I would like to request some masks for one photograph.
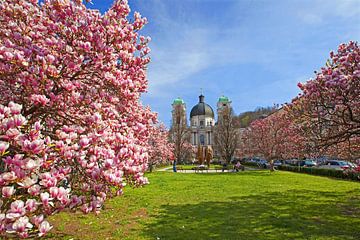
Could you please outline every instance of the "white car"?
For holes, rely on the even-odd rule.
[[[325,164],[319,166],[318,168],[330,169],[341,170],[345,170],[350,168],[350,166],[347,161],[333,160],[329,160],[325,162]]]

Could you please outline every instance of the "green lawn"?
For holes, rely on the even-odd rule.
[[[237,173],[199,174],[190,174],[159,172],[147,175],[152,183],[145,187],[137,189],[127,189],[124,196],[113,199],[107,203],[106,208],[100,215],[61,214],[52,218],[55,228],[49,238],[80,239],[229,239],[329,239],[360,239],[360,183],[287,172],[275,172],[270,175],[268,171],[246,171]]]

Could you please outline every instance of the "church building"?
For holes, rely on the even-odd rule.
[[[191,135],[190,142],[195,146],[200,145],[205,146],[209,146],[213,147],[214,143],[214,128],[216,123],[215,116],[213,109],[210,105],[205,102],[205,96],[201,94],[199,97],[199,102],[194,106],[192,108],[190,112],[190,122],[188,126],[189,131]],[[186,114],[186,107],[185,102],[180,98],[176,98],[172,104],[173,110],[173,114],[172,123],[178,122],[175,118],[174,112],[176,107],[180,107],[184,110],[182,112],[183,114],[182,119],[187,119]],[[217,106],[217,111],[218,117],[221,116],[224,107],[231,107],[231,102],[228,97],[223,96],[218,99]]]

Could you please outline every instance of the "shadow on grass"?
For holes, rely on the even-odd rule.
[[[350,193],[341,193],[314,191],[290,191],[281,193],[266,193],[262,195],[255,195],[229,198],[224,201],[212,201],[193,204],[161,205],[160,214],[155,217],[156,221],[146,225],[143,235],[152,239],[277,239],[360,239],[360,210],[359,202],[349,201]]]

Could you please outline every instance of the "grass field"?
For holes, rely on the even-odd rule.
[[[268,171],[249,171],[237,173],[199,174],[188,174],[161,172],[148,174],[151,184],[145,187],[137,189],[127,189],[124,196],[110,200],[101,214],[97,216],[91,214],[87,215],[62,213],[51,219],[55,226],[48,238],[57,239],[206,239],[324,239],[360,239],[360,184],[356,182],[345,181],[288,172],[276,172],[270,175]]]

